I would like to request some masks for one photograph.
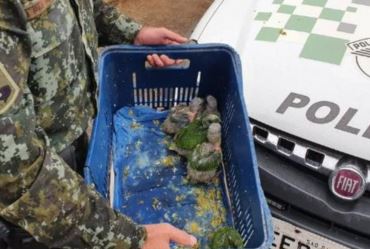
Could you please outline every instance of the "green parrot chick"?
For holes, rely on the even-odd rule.
[[[221,139],[221,125],[218,123],[211,123],[207,130],[207,142],[197,145],[197,146],[190,155],[188,159],[188,164],[187,169],[188,173],[188,177],[191,182],[207,183],[211,181],[216,175],[218,169],[222,162]]]
[[[174,142],[170,145],[169,149],[175,151],[179,154],[187,157],[190,155],[197,145],[207,141],[208,132],[209,128],[213,123],[220,122],[220,118],[216,115],[210,114],[200,119],[195,119],[194,121],[178,131],[175,135]]]
[[[188,177],[191,182],[198,183],[209,183],[216,175],[219,167],[222,161],[222,156],[221,152],[216,150],[214,145],[208,142],[204,142],[206,143],[199,144],[194,150],[191,154],[188,159],[187,172]]]
[[[176,133],[182,128],[189,124],[188,107],[183,105],[178,105],[178,106],[171,108],[169,114],[166,119],[163,123],[161,127],[164,132],[168,134],[174,134]]]
[[[243,241],[242,237],[236,229],[229,227],[223,227],[218,230],[212,235],[211,240],[210,248],[213,249],[242,249],[244,248]]]
[[[179,154],[184,156],[188,156],[197,145],[202,143],[206,141],[207,139],[207,128],[203,126],[202,121],[200,120],[194,120],[194,121],[185,127],[183,128],[177,133],[176,134],[174,138],[174,142],[170,145],[169,149],[176,151]]]
[[[191,102],[189,106],[182,104],[172,107],[166,119],[163,123],[162,126],[162,130],[166,133],[171,135],[176,134],[179,130],[183,128],[194,120],[197,115],[204,109],[204,100],[200,98],[196,97]]]

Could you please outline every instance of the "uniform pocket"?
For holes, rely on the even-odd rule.
[[[52,105],[58,98],[62,99],[66,96],[62,96],[71,83],[76,79],[81,70],[81,63],[84,58],[84,51],[77,19],[71,6],[68,0],[53,0],[51,6],[36,18],[29,20],[27,30],[32,43],[32,50],[30,72],[28,80],[28,84],[34,97],[36,107]]]
[[[50,0],[53,1],[50,6],[37,16],[30,20],[27,25],[27,30],[32,43],[32,57],[38,57],[52,50],[68,39],[73,31],[74,25],[77,25],[76,19],[73,12],[68,0]],[[37,2],[47,1],[45,0],[37,0]],[[26,13],[29,7],[25,7]]]

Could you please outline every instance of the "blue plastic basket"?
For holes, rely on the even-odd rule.
[[[100,81],[99,89],[98,114],[95,120],[85,170],[86,183],[95,185],[96,189],[106,198],[110,195],[109,190],[109,167],[111,167],[113,120],[113,116],[116,111],[124,106],[148,105],[154,108],[161,107],[167,109],[179,103],[188,103],[195,96],[204,96],[211,94],[218,99],[223,122],[223,146],[225,169],[224,189],[227,191],[234,224],[244,239],[246,248],[270,248],[272,241],[273,232],[270,214],[261,187],[247,112],[243,98],[241,69],[239,57],[233,49],[225,45],[217,44],[210,45],[192,45],[161,47],[150,47],[116,46],[105,49],[101,56],[99,65]],[[161,69],[146,68],[145,62],[147,54],[154,53],[170,55],[171,58],[188,59],[189,66]]]

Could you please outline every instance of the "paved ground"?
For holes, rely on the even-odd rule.
[[[120,9],[130,16],[147,25],[154,26],[165,26],[187,37],[190,35],[196,24],[213,1],[214,0],[118,0]]]

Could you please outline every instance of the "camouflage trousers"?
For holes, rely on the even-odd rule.
[[[0,217],[0,249],[49,249],[44,245],[36,242],[34,238],[21,228],[10,223],[5,221]],[[86,133],[85,133],[69,146],[59,153],[59,154],[63,159],[72,169],[78,173],[83,176],[83,169],[87,153],[88,147],[88,137]]]

